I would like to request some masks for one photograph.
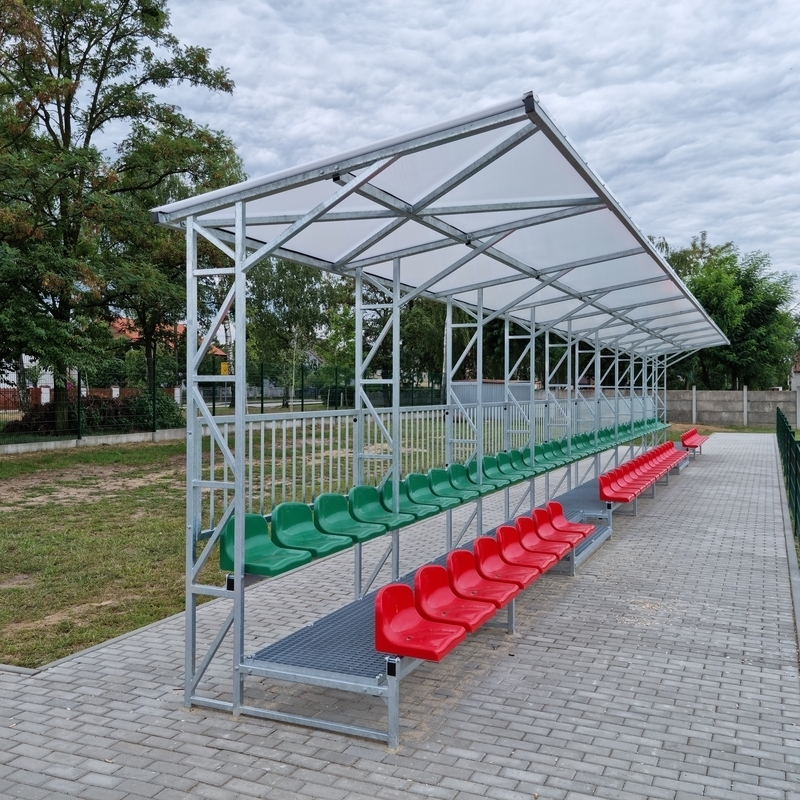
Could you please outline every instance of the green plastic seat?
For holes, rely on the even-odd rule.
[[[481,485],[489,484],[495,490],[507,487],[511,484],[510,480],[504,477],[496,479],[488,477],[483,469],[481,479]],[[478,484],[478,468],[477,461],[473,459],[467,466],[467,473],[469,478],[473,483]]]
[[[515,484],[529,479],[534,473],[526,467],[523,471],[515,468],[508,453],[502,451],[497,453],[494,460],[501,474],[511,479]]]
[[[429,485],[427,476],[420,473],[409,473],[405,479],[405,485],[408,496],[411,501],[420,504],[437,506],[442,510],[446,510],[451,509],[460,505],[462,501],[458,498],[452,497],[437,496],[431,490]]]
[[[521,452],[523,463],[530,468],[534,470],[536,475],[542,474],[553,468],[543,459],[542,454],[543,443],[536,443],[532,452],[530,447],[525,447]]]
[[[470,491],[476,491],[481,496],[495,491],[496,487],[487,483],[479,486],[471,481],[467,473],[466,467],[459,463],[449,464],[447,468],[450,482],[454,488]]]
[[[466,502],[479,498],[480,494],[477,489],[460,489],[455,487],[451,482],[449,474],[445,469],[439,468],[433,468],[428,471],[428,480],[429,486],[434,495],[447,498],[455,498],[461,502]]]
[[[543,467],[538,465],[534,467],[527,464],[521,451],[514,449],[507,451],[512,465],[518,472],[527,474],[528,478],[541,474],[545,471]]]
[[[266,519],[261,515],[247,513],[245,517],[245,557],[244,570],[245,574],[273,577],[312,561],[312,552],[300,549],[288,549],[278,546],[271,540]],[[220,538],[220,570],[228,572],[234,572],[234,520],[231,516]]]
[[[347,536],[323,533],[315,526],[311,510],[307,504],[296,502],[287,502],[276,506],[272,511],[271,529],[273,541],[282,547],[307,550],[316,558],[323,557],[349,548],[352,544],[352,539]]]
[[[541,460],[551,469],[563,466],[570,460],[565,458],[557,442],[544,442],[541,451]]]
[[[380,502],[380,496],[375,486],[355,486],[348,495],[349,514],[358,521],[368,523],[375,523],[384,525],[387,530],[396,530],[414,523],[416,519],[413,514],[403,513],[396,514],[384,509]]]
[[[427,504],[421,504],[411,501],[407,494],[405,482],[401,480],[399,483],[400,490],[399,495],[399,509],[401,513],[413,515],[418,520],[434,516],[442,511],[439,506]],[[384,484],[380,491],[380,502],[387,511],[393,511],[393,501],[392,482],[388,479]]]
[[[347,498],[340,494],[326,493],[318,496],[314,502],[314,522],[317,528],[323,533],[350,537],[353,543],[361,543],[375,538],[382,535],[386,532],[386,528],[383,524],[359,522],[350,515]]]
[[[516,474],[506,474],[500,470],[496,457],[488,456],[483,456],[482,463],[484,474],[490,479],[495,480],[504,479],[513,484],[520,482],[524,480],[523,476]]]

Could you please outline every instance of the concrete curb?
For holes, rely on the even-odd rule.
[[[52,450],[70,449],[80,447],[125,444],[145,442],[156,442],[185,439],[186,433],[185,427],[176,429],[165,429],[154,432],[145,432],[96,436],[88,436],[84,438],[46,441],[4,445],[0,445],[0,455],[9,455]]]

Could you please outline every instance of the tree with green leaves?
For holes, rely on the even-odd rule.
[[[705,349],[675,366],[669,377],[673,385],[694,385],[709,389],[739,389],[745,386],[757,390],[786,385],[796,347],[798,321],[791,313],[794,277],[789,274],[773,272],[769,255],[758,251],[744,254],[731,242],[715,246],[709,244],[704,231],[685,248],[673,249],[663,239],[656,243],[669,262],[731,342],[730,346]]]
[[[255,266],[248,275],[248,314],[247,329],[248,341],[257,357],[272,369],[271,379],[282,381],[284,386],[283,406],[288,408],[290,393],[293,397],[299,368],[305,362],[307,350],[316,344],[318,331],[325,322],[325,310],[331,290],[331,284],[318,269],[273,258],[265,260]]]
[[[207,49],[183,45],[170,33],[166,0],[4,0],[0,7],[0,241],[10,247],[15,257],[0,259],[0,341],[12,329],[26,329],[25,350],[55,372],[55,401],[65,400],[68,369],[92,366],[107,335],[108,306],[125,281],[105,239],[129,208],[121,198],[163,188],[171,178],[192,172],[192,163],[219,143],[219,137],[189,121],[174,105],[158,100],[157,91],[182,83],[226,93],[234,88],[225,70],[211,67]],[[111,131],[122,140],[112,158],[104,152]]]

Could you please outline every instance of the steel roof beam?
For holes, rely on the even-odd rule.
[[[279,173],[266,183],[263,178],[246,181],[240,184],[154,209],[151,213],[154,222],[164,223],[229,207],[240,201],[246,202],[319,181],[333,178],[343,173],[364,168],[382,159],[418,152],[477,134],[493,130],[529,119],[518,102],[508,104],[498,111],[446,128],[438,127],[429,131],[423,131],[414,139],[398,142],[389,142],[373,150],[364,150],[342,155],[332,160],[309,165],[300,172]]]

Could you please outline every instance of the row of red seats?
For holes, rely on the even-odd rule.
[[[598,477],[600,499],[606,502],[630,502],[666,474],[688,455],[685,451],[677,450],[672,442],[666,442],[661,445]]]
[[[709,436],[703,436],[698,433],[697,428],[692,428],[681,435],[681,442],[684,448],[690,450],[701,449],[703,444],[708,440]]]
[[[535,508],[529,516],[517,518],[514,524],[497,527],[496,538],[482,536],[475,539],[472,551],[460,549],[447,553],[447,567],[427,564],[415,572],[414,589],[403,583],[388,584],[377,592],[375,604],[375,647],[378,652],[439,662],[470,633],[478,628],[565,555],[578,543],[594,531],[594,525],[571,522],[565,518],[560,503],[550,502],[545,509]]]

